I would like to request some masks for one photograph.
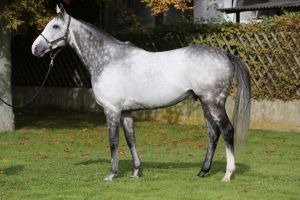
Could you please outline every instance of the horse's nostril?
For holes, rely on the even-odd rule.
[[[33,56],[35,53],[36,47],[38,47],[34,44],[33,44],[31,49],[32,51]]]

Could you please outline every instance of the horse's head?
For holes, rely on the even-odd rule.
[[[67,14],[62,6],[57,6],[56,8],[57,16],[48,23],[41,34],[35,40],[32,45],[32,54],[36,56],[40,57],[44,56],[44,54],[50,51],[59,47],[62,47],[67,45],[67,40],[69,29],[70,21],[71,17]]]

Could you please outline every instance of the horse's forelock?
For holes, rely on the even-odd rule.
[[[55,18],[55,19],[64,21],[64,14],[60,12],[60,13],[57,14]]]

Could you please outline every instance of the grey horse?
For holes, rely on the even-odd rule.
[[[57,16],[49,22],[43,31],[32,44],[32,54],[41,57],[46,53],[63,46],[70,45],[76,52],[91,74],[92,88],[97,103],[103,107],[107,119],[111,157],[111,170],[104,180],[111,181],[118,171],[118,160],[119,126],[123,126],[127,143],[132,155],[134,167],[131,177],[138,177],[138,172],[141,164],[136,147],[133,120],[131,113],[136,110],[161,108],[173,105],[192,95],[196,100],[200,100],[206,121],[209,142],[204,162],[198,176],[203,177],[209,172],[220,134],[222,133],[226,146],[226,157],[227,161],[226,172],[223,181],[229,181],[232,174],[235,169],[234,153],[234,138],[243,142],[246,138],[249,124],[250,106],[250,76],[247,67],[239,58],[212,47],[195,45],[164,52],[148,52],[127,42],[121,42],[94,26],[75,19],[68,15],[62,7],[57,7]],[[235,76],[237,81],[237,95],[235,101],[233,124],[229,120],[224,106]]]

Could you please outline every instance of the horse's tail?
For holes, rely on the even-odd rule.
[[[235,133],[234,142],[235,140],[235,146],[238,147],[245,143],[247,138],[250,119],[251,97],[251,80],[249,71],[246,65],[242,60],[235,56],[230,54],[227,55],[235,67],[235,74],[237,82],[237,95],[236,95],[232,121],[233,121],[233,125]]]

